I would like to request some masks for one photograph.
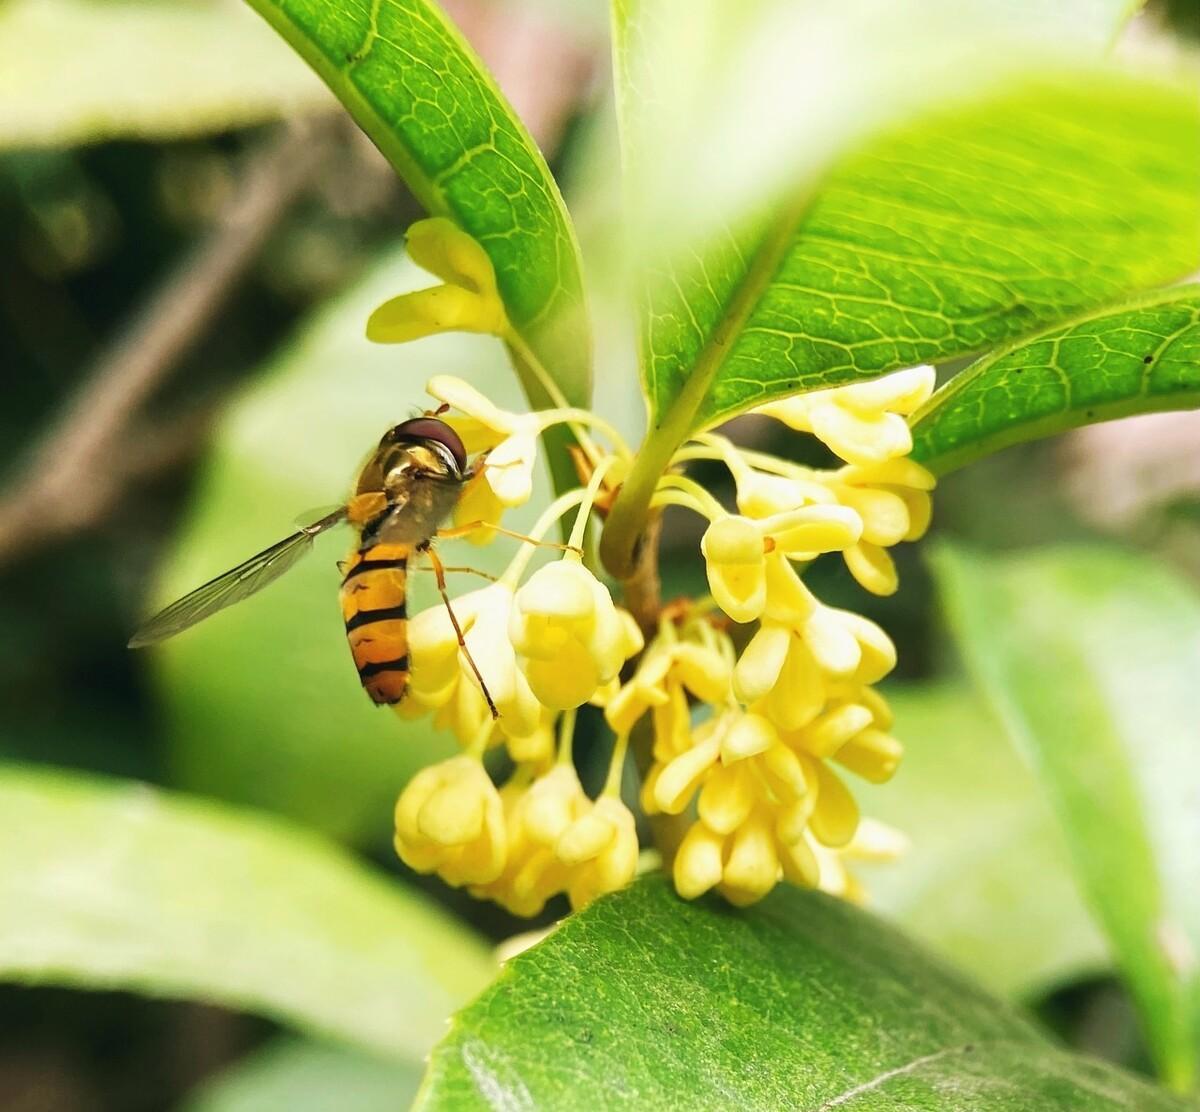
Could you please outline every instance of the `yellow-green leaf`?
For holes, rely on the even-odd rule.
[[[251,4],[308,61],[388,159],[430,215],[450,217],[481,244],[490,257],[510,321],[542,367],[518,359],[532,403],[544,406],[548,398],[546,376],[571,405],[586,405],[590,397],[590,340],[583,300],[580,262],[574,231],[558,189],[540,152],[472,50],[443,12],[429,0],[351,0],[333,5],[325,0],[250,0]]]
[[[1146,296],[1131,304],[1073,322],[984,357],[952,379],[912,418],[915,457],[940,475],[1001,448],[1090,423],[1141,413],[1200,406],[1200,286],[1190,285]]]
[[[933,561],[953,629],[977,681],[998,710],[1013,743],[1035,771],[1065,833],[1081,883],[1105,931],[1139,1009],[1147,1037],[1163,1076],[1180,1088],[1194,1080],[1200,1036],[1200,891],[1196,881],[1196,848],[1200,843],[1200,751],[1195,742],[1200,713],[1200,594],[1153,561],[1116,550],[1077,548],[993,558],[943,546]]]
[[[489,981],[493,964],[484,946],[450,918],[322,839],[281,822],[137,785],[6,766],[0,777],[0,978],[12,981],[134,991],[203,1000],[260,1013],[382,1053],[418,1060],[444,1028],[445,1016]]]
[[[122,138],[159,140],[222,131],[302,111],[334,107],[333,99],[309,70],[240,4],[202,0],[9,0],[0,6],[0,148],[74,144]]]
[[[1184,1103],[1103,1063],[1066,1054],[1051,1044],[1024,1017],[963,979],[879,920],[828,896],[782,886],[758,906],[738,911],[711,897],[685,904],[662,877],[646,877],[625,891],[599,900],[538,945],[510,962],[497,982],[455,1018],[451,1030],[435,1049],[416,1107],[423,1110],[506,1108],[679,1110],[895,1110],[997,1112],[1164,1112],[1184,1109]]]

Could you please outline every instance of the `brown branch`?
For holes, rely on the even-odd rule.
[[[141,469],[120,464],[131,419],[199,338],[293,202],[308,185],[327,147],[322,124],[295,124],[250,159],[239,184],[208,235],[183,260],[99,357],[91,374],[34,448],[24,469],[0,500],[0,565],[10,562],[41,543],[95,524],[122,493],[130,477]]]

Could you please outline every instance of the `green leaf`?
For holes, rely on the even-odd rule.
[[[337,5],[321,0],[249,0],[316,71],[388,159],[429,214],[449,217],[481,243],[490,257],[510,320],[541,367],[536,369],[521,349],[516,359],[532,403],[547,404],[547,376],[571,405],[588,405],[591,390],[590,344],[582,291],[581,266],[574,231],[558,189],[540,152],[470,47],[439,8],[427,0],[351,0]]]
[[[706,252],[651,275],[641,343],[643,371],[655,426],[669,420],[680,436],[781,396],[980,351],[1187,272],[1200,261],[1196,229],[1200,158],[1179,156],[1196,150],[1200,111],[1191,92],[1092,70],[1067,81],[1023,80],[1008,91],[930,111],[867,142],[810,192],[792,196],[768,214],[727,230]]]
[[[456,1018],[447,1037],[436,1047],[416,1106],[421,1109],[577,1108],[584,1093],[588,1108],[691,1109],[899,1109],[1046,1110],[1181,1109],[1182,1103],[1109,1066],[1067,1055],[1047,1042],[1027,1020],[964,980],[872,916],[823,895],[781,887],[758,907],[739,912],[709,897],[690,905],[678,899],[662,877],[651,877],[571,918],[544,942],[510,962],[497,982]]]
[[[220,131],[333,104],[326,90],[290,52],[239,4],[189,0],[9,0],[0,7],[0,148],[62,145],[125,138],[160,140]]]
[[[886,915],[993,992],[1028,1000],[1070,981],[1112,967],[1106,945],[1082,899],[1061,832],[1034,776],[1009,745],[1002,727],[985,703],[960,684],[923,684],[887,689],[906,756],[895,778],[885,788],[857,793],[863,811],[905,832],[912,844],[900,860],[876,866],[855,865],[871,894],[870,908]]]
[[[286,1109],[290,1112],[327,1112],[335,1108],[340,1112],[393,1112],[409,1105],[417,1090],[421,1074],[421,1066],[368,1055],[360,1051],[290,1038],[276,1040],[226,1070],[184,1101],[181,1112],[261,1112]]]
[[[205,1000],[260,1013],[376,1051],[419,1058],[442,1031],[446,1014],[489,981],[493,966],[483,946],[450,919],[322,840],[274,821],[163,793],[142,785],[125,785],[6,766],[0,777],[0,977],[21,982],[122,989]]]
[[[914,456],[940,475],[1002,448],[1094,422],[1143,413],[1200,406],[1200,286],[1191,285],[1150,295],[1117,310],[1091,316],[987,356],[960,373],[939,390],[913,418]]]
[[[391,838],[392,806],[399,790],[416,769],[454,750],[453,742],[426,721],[408,721],[370,703],[362,691],[348,651],[337,595],[337,561],[344,557],[351,537],[342,531],[317,539],[315,553],[260,595],[212,618],[141,659],[154,663],[165,705],[173,782],[192,790],[287,814],[337,837],[380,843]],[[522,408],[521,395],[499,345],[490,337],[450,334],[395,348],[369,344],[362,326],[371,309],[390,295],[428,282],[399,250],[381,262],[361,283],[310,321],[253,384],[228,406],[192,507],[156,596],[167,603],[292,531],[295,517],[344,500],[361,460],[387,428],[428,403],[423,384],[436,373],[467,377],[503,407]],[[515,550],[515,542],[499,540],[483,549],[455,541],[440,548],[447,561],[497,573]],[[431,575],[421,572],[410,577],[412,613],[436,601]],[[473,576],[452,575],[452,595],[481,586]],[[518,529],[543,502],[539,485],[530,512],[513,516]]]
[[[1012,739],[1037,774],[1065,832],[1081,882],[1111,942],[1117,962],[1129,984],[1161,1072],[1172,1084],[1183,1087],[1193,1078],[1200,1033],[1200,887],[1196,883],[1195,854],[1200,841],[1200,814],[1195,795],[1200,778],[1200,749],[1194,744],[1200,705],[1196,666],[1200,658],[1200,597],[1152,560],[1113,550],[1070,548],[1008,558],[988,557],[943,546],[933,561],[952,626],[974,675],[999,712]]]

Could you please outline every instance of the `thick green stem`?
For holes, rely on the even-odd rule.
[[[652,498],[660,476],[666,471],[674,454],[687,436],[696,431],[697,417],[709,393],[717,373],[779,267],[807,207],[807,195],[799,195],[767,229],[742,280],[707,339],[683,385],[659,424],[649,433],[610,512],[599,544],[602,563],[617,579],[625,580],[633,573]]]

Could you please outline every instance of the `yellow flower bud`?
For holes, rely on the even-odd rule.
[[[840,503],[856,513],[861,521],[861,538],[868,543],[886,547],[904,540],[910,529],[911,523],[907,503],[898,494],[879,488],[858,487],[838,485],[835,489]]]
[[[821,711],[826,699],[826,681],[811,651],[801,638],[792,636],[783,666],[775,685],[762,701],[762,712],[782,730],[791,731],[806,725]]]
[[[687,806],[703,778],[717,761],[720,750],[719,736],[710,730],[703,739],[699,740],[689,749],[670,761],[658,776],[655,784],[654,799],[659,811],[668,814],[680,814]]]
[[[816,854],[807,838],[801,837],[784,845],[780,857],[783,874],[788,881],[799,886],[813,888],[817,887],[821,879],[821,870]]]
[[[462,755],[420,771],[397,801],[395,845],[400,858],[419,872],[438,871],[449,884],[487,884],[499,876],[505,865],[507,846],[503,809],[499,795],[478,759]]]
[[[797,735],[799,745],[815,757],[824,758],[835,755],[845,744],[872,724],[874,718],[870,709],[862,704],[846,703],[832,708],[821,715]]]
[[[747,713],[736,718],[721,735],[720,752],[722,764],[729,765],[766,751],[779,742],[779,737],[774,725],[763,716],[752,713]]]
[[[815,598],[803,583],[791,564],[782,554],[775,552],[767,555],[765,561],[767,598],[762,617],[798,630],[817,606]]]
[[[754,805],[755,793],[750,774],[745,766],[734,765],[730,767],[718,767],[714,769],[701,790],[698,802],[698,813],[704,824],[711,830],[723,835],[731,832],[746,821]]]
[[[872,783],[884,783],[893,776],[903,755],[903,748],[896,739],[880,730],[866,727],[836,752],[835,759],[846,768]]]
[[[762,520],[759,525],[762,534],[769,537],[777,550],[787,555],[809,555],[823,552],[840,551],[856,543],[863,532],[863,521],[855,509],[842,505],[813,505],[791,510]]]
[[[568,558],[539,568],[517,593],[508,632],[532,691],[545,706],[560,710],[580,706],[616,676],[632,643],[627,627],[618,614],[607,589],[578,561]]]
[[[826,504],[834,502],[835,498],[831,491],[822,483],[812,480],[768,474],[743,466],[736,474],[737,503],[740,513],[752,518],[762,519],[810,504]]]
[[[635,821],[627,807],[615,796],[604,795],[594,803],[591,810],[565,831],[556,846],[556,854],[568,867],[570,874],[567,890],[572,907],[578,911],[599,896],[620,889],[632,881],[637,871],[638,851]]]
[[[813,762],[811,766],[816,775],[816,805],[810,820],[810,827],[814,835],[822,844],[832,847],[844,846],[852,839],[858,824],[859,814],[857,804],[839,777],[822,762]]]
[[[809,780],[803,763],[797,754],[787,746],[777,742],[764,753],[762,760],[763,770],[770,780],[777,796],[783,800],[793,800],[805,797],[809,794]]]
[[[684,642],[673,646],[671,653],[671,673],[690,691],[704,703],[721,704],[728,696],[731,677],[730,662],[712,647],[688,642]]]
[[[791,630],[773,622],[764,620],[758,630],[744,649],[733,671],[733,693],[743,703],[753,703],[762,698],[775,686],[783,669],[793,635]]]
[[[701,550],[705,558],[709,585],[715,601],[729,617],[738,622],[749,622],[759,617],[766,602],[766,580],[764,562],[764,538],[756,523],[747,518],[731,515],[711,522],[702,539]]]
[[[852,676],[858,668],[861,661],[861,649],[853,633],[841,619],[842,612],[825,606],[820,606],[812,613],[800,632],[803,639],[814,659],[825,675],[838,678]]]
[[[893,560],[887,551],[879,546],[864,541],[845,550],[843,556],[848,570],[863,588],[873,594],[884,597],[894,594],[898,587],[898,574]]]
[[[782,421],[794,429],[813,433],[838,455],[852,464],[872,465],[907,455],[912,449],[911,433],[903,415],[913,412],[932,393],[935,377],[932,367],[919,367],[889,375],[872,381],[808,393],[761,407],[758,411]]]
[[[733,834],[728,857],[723,870],[722,891],[730,890],[736,894],[732,902],[742,904],[756,901],[771,891],[779,880],[780,866],[770,822],[763,815],[754,815]]]
[[[586,809],[588,801],[573,767],[562,763],[534,782],[530,788],[523,812],[524,829],[532,840],[543,846],[553,847],[564,832]]]
[[[702,822],[696,822],[689,829],[680,845],[673,862],[673,879],[678,894],[685,899],[693,899],[716,886],[721,880],[724,868],[722,859],[724,838],[710,829]]]

